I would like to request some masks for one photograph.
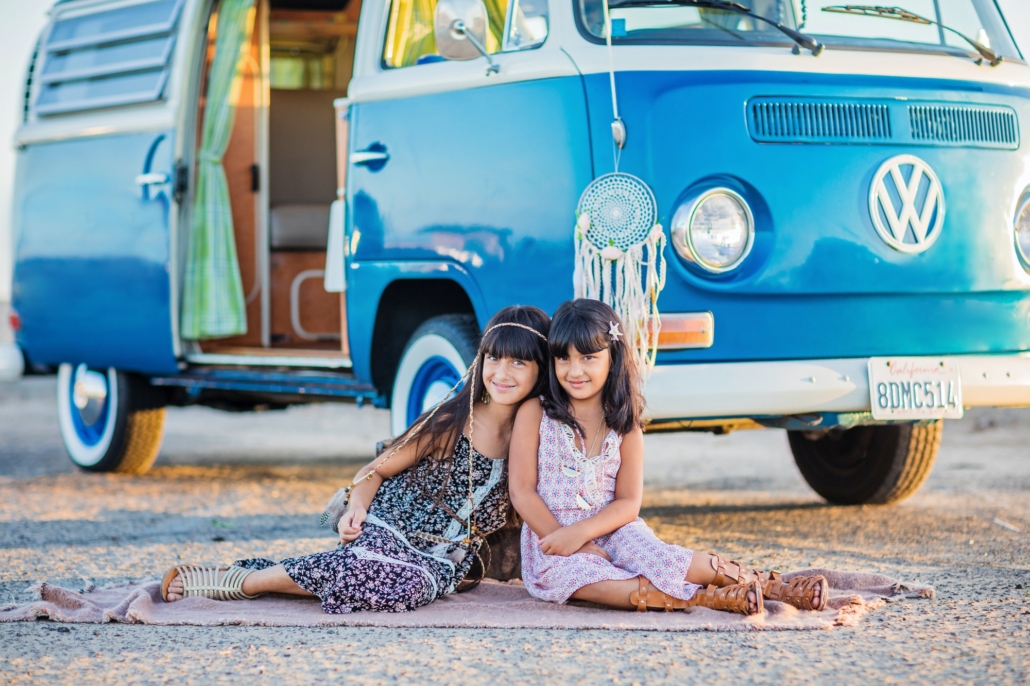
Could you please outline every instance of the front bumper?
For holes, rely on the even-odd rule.
[[[647,415],[653,421],[778,417],[827,413],[837,414],[871,412],[868,376],[868,358],[668,365],[659,366],[654,369],[646,385]],[[964,407],[1009,407],[1030,406],[1030,354],[1004,354],[1000,355],[950,355],[959,362]]]

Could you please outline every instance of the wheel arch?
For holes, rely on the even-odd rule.
[[[389,396],[400,360],[409,339],[419,326],[432,317],[448,314],[471,314],[481,321],[469,292],[464,285],[452,278],[399,278],[390,282],[382,292],[376,311],[371,340],[370,363],[372,382],[381,394]]]

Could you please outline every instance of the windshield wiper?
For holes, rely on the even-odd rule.
[[[612,9],[631,7],[664,6],[685,6],[734,12],[748,16],[771,25],[789,37],[800,46],[811,51],[814,56],[820,55],[823,51],[825,46],[814,38],[783,25],[772,19],[754,13],[752,9],[743,5],[726,0],[611,0],[608,6]]]
[[[885,18],[927,25],[936,25],[941,29],[949,31],[957,35],[973,46],[980,55],[993,67],[1001,63],[1004,58],[983,44],[952,28],[899,7],[889,6],[843,5],[824,7],[822,11],[834,13],[842,13]]]

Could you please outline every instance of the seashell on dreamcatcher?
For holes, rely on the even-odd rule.
[[[651,189],[639,178],[630,174],[616,172],[600,176],[588,185],[581,196],[577,211],[578,218],[575,232],[576,256],[574,276],[575,296],[600,300],[611,306],[622,320],[627,342],[634,353],[639,370],[645,378],[655,361],[660,323],[657,301],[666,279],[666,265],[664,254],[666,239],[661,225],[657,223],[657,204]]]

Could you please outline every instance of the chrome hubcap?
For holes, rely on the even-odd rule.
[[[447,396],[451,389],[453,384],[440,380],[432,383],[426,391],[422,405],[422,411],[425,412],[433,407]]]
[[[72,389],[73,403],[79,411],[84,422],[89,425],[95,423],[102,412],[108,395],[107,380],[106,376],[100,372],[89,370],[85,364],[80,364],[76,369]]]

